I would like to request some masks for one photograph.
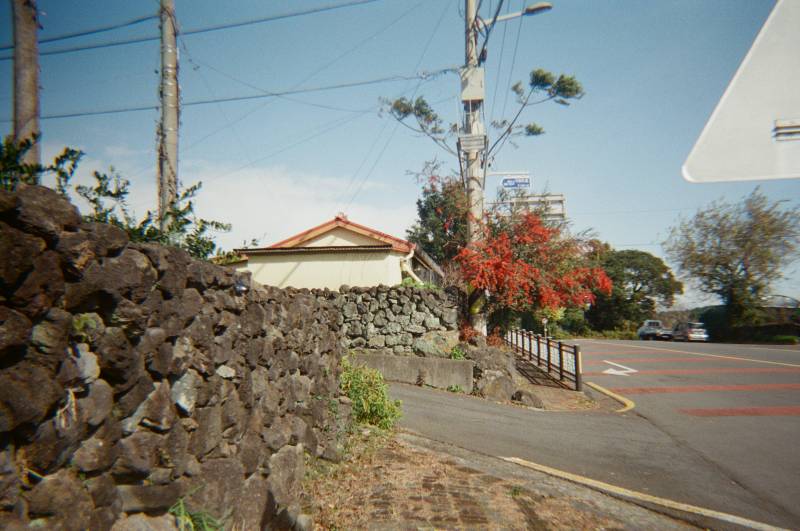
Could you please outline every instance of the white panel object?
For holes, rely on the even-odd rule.
[[[690,182],[710,182],[800,178],[800,0],[778,0],[772,11],[708,121],[682,168],[683,177]]]
[[[481,101],[485,99],[485,76],[483,67],[465,67],[460,70],[461,84],[461,100],[465,102],[470,101]]]

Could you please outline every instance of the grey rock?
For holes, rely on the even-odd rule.
[[[97,471],[108,469],[113,463],[117,456],[118,449],[109,441],[101,437],[94,436],[84,441],[72,457],[72,462],[81,472],[90,473]]]
[[[79,378],[86,384],[93,382],[100,376],[100,368],[95,354],[89,350],[89,344],[81,343],[75,346],[74,352],[75,352],[77,360],[77,366],[79,374]]]
[[[113,475],[126,477],[130,476],[142,478],[148,476],[156,461],[157,450],[162,444],[162,439],[154,433],[146,431],[139,431],[122,439],[117,443],[119,455],[112,470]]]
[[[435,330],[440,327],[440,323],[439,318],[432,316],[427,316],[424,321],[424,325],[427,329],[431,330]]]
[[[0,354],[9,349],[21,347],[26,344],[30,336],[32,324],[26,316],[5,306],[0,306]]]
[[[87,423],[91,426],[98,426],[106,419],[111,412],[114,404],[113,398],[113,390],[109,384],[103,379],[93,381],[89,387],[89,392],[87,396],[78,400],[78,410],[86,412],[85,418]]]
[[[486,398],[503,401],[511,400],[516,390],[515,386],[512,379],[502,371],[492,370],[485,370],[482,374],[482,378],[480,379],[477,388],[480,395]]]
[[[367,346],[370,348],[383,348],[386,344],[386,337],[382,335],[373,335],[368,341]]]
[[[183,493],[183,484],[174,482],[166,485],[121,485],[117,486],[117,490],[122,503],[122,510],[128,513],[151,512],[158,512],[165,511],[173,505]]]
[[[153,384],[154,389],[139,406],[131,417],[123,420],[122,425],[123,431],[127,434],[134,433],[140,424],[157,431],[162,432],[168,431],[171,427],[176,417],[175,412],[172,406],[172,402],[169,384],[164,381]]]
[[[202,381],[202,377],[195,371],[189,368],[173,385],[171,391],[171,397],[173,402],[185,413],[189,415],[193,413],[198,397],[198,387]]]
[[[426,331],[425,327],[424,327],[420,325],[414,325],[412,324],[405,327],[404,330],[409,333],[419,336],[425,333]]]
[[[268,487],[270,493],[279,507],[289,507],[298,501],[304,471],[303,448],[301,444],[296,446],[285,446],[270,457],[269,462],[270,474],[268,480]]]
[[[527,390],[521,389],[515,392],[512,396],[512,401],[519,402],[525,405],[541,409],[545,407],[541,399],[533,393]]]
[[[215,372],[222,378],[231,379],[235,377],[236,373],[235,369],[225,365],[222,365],[217,368]]]
[[[40,482],[26,495],[28,503],[28,512],[31,517],[50,517],[49,523],[53,528],[78,530],[87,528],[89,517],[93,504],[91,497],[76,475],[74,470],[62,469],[54,474],[47,476]]]

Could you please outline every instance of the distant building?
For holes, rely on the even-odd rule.
[[[507,200],[494,203],[490,205],[500,205],[509,211],[517,211],[521,210],[538,213],[545,221],[564,221],[566,218],[566,211],[565,198],[563,194],[527,194],[511,197]]]
[[[262,284],[280,287],[339,289],[340,285],[367,287],[381,284],[394,285],[401,283],[406,276],[422,282],[438,283],[443,271],[425,253],[414,244],[371,228],[349,221],[345,215],[341,214],[331,220],[267,247],[235,250],[246,259],[233,265],[239,271],[250,271],[254,280]]]

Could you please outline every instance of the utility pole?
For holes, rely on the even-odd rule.
[[[158,133],[158,200],[159,227],[163,230],[168,226],[168,212],[177,199],[178,147],[179,111],[178,54],[176,35],[174,0],[161,0],[160,15],[161,43],[161,82],[160,86],[161,118]]]
[[[11,0],[14,22],[13,30],[14,36],[14,117],[14,138],[17,143],[40,134],[39,74],[37,33],[38,27],[36,0]],[[40,143],[36,140],[21,162],[28,164],[40,164]]]
[[[485,93],[483,68],[479,65],[478,50],[478,28],[476,0],[465,0],[465,65],[461,72],[462,100],[464,111],[463,131],[459,138],[459,150],[464,153],[466,161],[466,178],[468,207],[467,220],[467,246],[481,240],[481,231],[484,206],[484,175],[481,157],[487,146],[487,139],[481,117],[481,112]],[[487,322],[486,315],[483,311],[485,296],[482,291],[476,290],[470,293],[469,302],[470,321],[473,328],[485,335],[487,331]]]

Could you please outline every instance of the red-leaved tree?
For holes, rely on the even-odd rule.
[[[456,258],[465,280],[474,290],[487,290],[490,295],[490,303],[495,309],[504,308],[516,311],[528,311],[548,308],[579,307],[594,301],[593,291],[610,294],[612,286],[611,280],[601,268],[587,266],[578,240],[564,234],[559,227],[546,226],[536,214],[526,213],[515,219],[490,219],[483,240],[461,250]]]

